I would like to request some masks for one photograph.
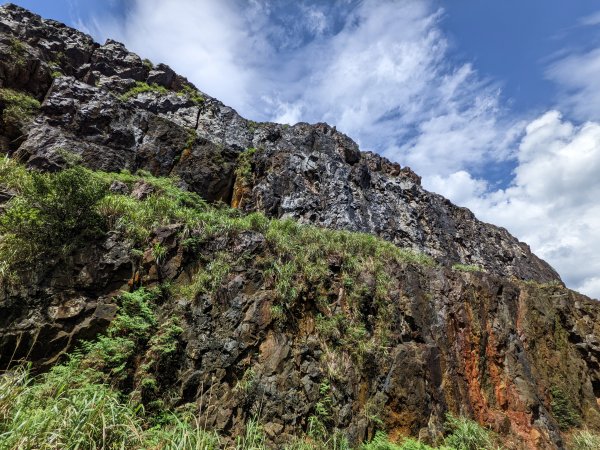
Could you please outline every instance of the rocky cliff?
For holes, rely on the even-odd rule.
[[[83,241],[76,240],[84,230],[74,227],[69,251],[45,250],[15,264],[16,278],[3,282],[0,297],[0,367],[6,369],[25,359],[46,370],[83,341],[95,338],[111,328],[123,307],[119,292],[175,285],[156,302],[157,334],[176,319],[180,329],[172,356],[153,365],[154,388],[144,391],[142,377],[153,349],[150,338],[136,343],[139,356],[126,359],[130,372],[120,389],[138,393],[146,404],[160,398],[170,409],[193,404],[208,426],[226,436],[238,435],[249,418],[259,414],[271,445],[280,446],[317,423],[325,429],[342,431],[354,445],[371,437],[380,428],[394,437],[415,436],[432,443],[440,441],[446,412],[468,416],[505,437],[506,447],[564,448],[566,432],[581,425],[600,430],[599,306],[592,300],[565,288],[553,269],[502,228],[478,221],[470,211],[422,188],[418,175],[371,152],[361,152],[352,140],[328,125],[258,123],[245,119],[165,66],[145,61],[114,40],[99,46],[87,35],[9,4],[0,8],[0,150],[28,168],[50,173],[71,173],[73,165],[100,171],[108,190],[97,197],[104,229]],[[32,194],[14,181],[19,169],[6,162],[0,178],[0,211],[9,211],[17,200]],[[179,209],[167,213],[149,204],[176,192]],[[148,228],[143,237],[122,225],[127,222]],[[178,179],[167,187],[155,177]],[[139,222],[154,213],[160,220]]]

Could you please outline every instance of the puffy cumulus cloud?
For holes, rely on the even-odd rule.
[[[517,156],[518,162],[513,183],[508,189],[482,193],[485,181],[472,179],[467,173],[455,174],[441,181],[451,186],[445,188],[449,197],[473,210],[479,218],[505,227],[531,246],[537,254],[552,264],[561,274],[569,286],[593,297],[600,298],[600,206],[600,194],[600,123],[588,122],[578,126],[566,120],[556,111],[550,111],[526,125],[525,134],[519,143]]]
[[[430,176],[425,179],[423,184],[431,191],[441,193],[459,205],[464,205],[472,203],[474,199],[478,199],[483,196],[488,192],[488,183],[483,180],[473,178],[471,174],[463,170],[455,172],[447,176],[437,175]]]

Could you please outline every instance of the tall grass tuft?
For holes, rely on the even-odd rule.
[[[72,365],[57,367],[47,374],[36,379],[31,377],[27,369],[19,368],[0,376],[0,448],[5,449],[122,448],[132,448],[141,446],[143,442],[141,423],[137,416],[135,407],[121,402],[118,394],[105,385],[92,383],[79,374],[74,373]]]
[[[463,417],[457,417],[447,414],[445,426],[450,433],[445,440],[445,445],[457,450],[492,450],[496,448],[492,439],[490,431],[487,430],[474,421]]]
[[[600,449],[600,435],[593,433],[588,430],[580,430],[573,433],[571,437],[571,444],[570,448],[573,450],[595,450]]]

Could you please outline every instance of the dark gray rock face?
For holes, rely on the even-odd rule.
[[[408,168],[404,168],[370,152],[360,152],[353,141],[325,124],[298,124],[286,130],[270,124],[255,135],[252,145],[260,149],[254,156],[254,170],[251,180],[252,187],[242,206],[245,210],[260,209],[272,216],[294,218],[305,223],[313,223],[321,226],[373,233],[402,247],[408,247],[425,252],[445,264],[461,263],[478,265],[493,273],[543,281],[558,279],[556,272],[547,264],[532,254],[528,246],[511,236],[506,230],[477,220],[468,209],[457,207],[441,196],[427,191],[421,187],[419,177]]]
[[[325,124],[287,126],[247,121],[230,108],[202,93],[203,101],[193,101],[188,92],[196,88],[165,65],[152,66],[117,42],[108,40],[102,47],[84,34],[53,21],[45,20],[13,5],[0,7],[0,86],[25,90],[43,101],[40,115],[27,126],[26,136],[13,152],[30,166],[48,170],[57,170],[66,164],[65,154],[79,154],[83,163],[91,168],[112,171],[145,169],[157,175],[178,175],[188,187],[210,201],[221,200],[247,211],[258,210],[275,217],[291,217],[305,223],[376,234],[398,245],[423,251],[445,264],[476,264],[493,273],[544,282],[560,278],[556,272],[504,229],[478,221],[471,212],[423,189],[418,176],[408,169],[370,152],[361,152],[351,139]],[[258,149],[251,161],[251,174],[236,184],[234,172],[238,155],[250,147]],[[123,100],[119,96],[135,86],[137,81],[168,88],[167,94],[153,88]],[[51,73],[57,71],[65,75],[53,79]]]
[[[129,256],[130,246],[116,235],[110,235],[103,241],[93,242],[76,254],[62,260],[47,259],[45,265],[29,272],[19,287],[3,288],[0,294],[0,367],[6,368],[13,362],[29,359],[39,366],[50,365],[82,339],[90,339],[105,330],[114,317],[117,309],[113,297],[126,287],[136,266]]]

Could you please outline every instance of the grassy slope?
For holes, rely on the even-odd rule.
[[[427,256],[402,249],[370,235],[302,226],[290,220],[271,220],[258,213],[242,216],[236,210],[208,205],[196,195],[176,188],[176,180],[127,173],[113,174],[93,172],[77,166],[54,175],[29,172],[9,159],[0,160],[0,189],[16,193],[0,218],[0,283],[18,283],[21,272],[42,264],[47,257],[59,258],[73,251],[83,241],[115,230],[141,253],[149,248],[158,261],[164,250],[151,244],[152,231],[160,226],[178,223],[181,242],[191,247],[220,236],[251,230],[264,234],[270,253],[262,263],[264,277],[270,280],[279,297],[273,313],[283,322],[297,301],[328,278],[327,257],[337,257],[350,302],[358,302],[365,287],[359,280],[359,273],[368,272],[375,281],[375,300],[384,302],[391,277],[390,261],[423,265],[434,264]],[[157,392],[156,368],[169,363],[181,330],[176,318],[159,321],[156,313],[157,305],[177,296],[189,297],[216,289],[233,263],[227,254],[221,254],[199,271],[191,282],[183,286],[160,286],[151,290],[141,288],[132,293],[124,293],[118,298],[119,312],[105,335],[85,344],[64,363],[56,366],[48,374],[32,377],[26,367],[17,368],[0,376],[0,449],[35,448],[223,448],[226,441],[202,427],[202,418],[195,417],[186,407],[168,412]],[[445,448],[468,449],[492,448],[491,436],[475,423],[464,419],[449,418]],[[343,437],[332,430],[316,427],[289,445],[290,449],[342,449],[349,448]],[[342,345],[352,348],[375,344],[375,338],[366,343],[361,340],[360,323],[345,324],[341,332],[330,319],[320,318],[320,333],[343,332]],[[234,449],[265,449],[265,438],[257,419],[247,422],[246,435],[237,437]],[[381,432],[373,441],[362,446],[363,450],[430,449],[426,445],[410,439],[398,444],[391,443]],[[109,185],[115,181],[126,184],[129,189],[141,182],[151,185],[154,192],[143,200],[110,192]],[[133,356],[143,354],[142,362],[133,367]],[[381,317],[380,340],[385,333],[385,317]]]

